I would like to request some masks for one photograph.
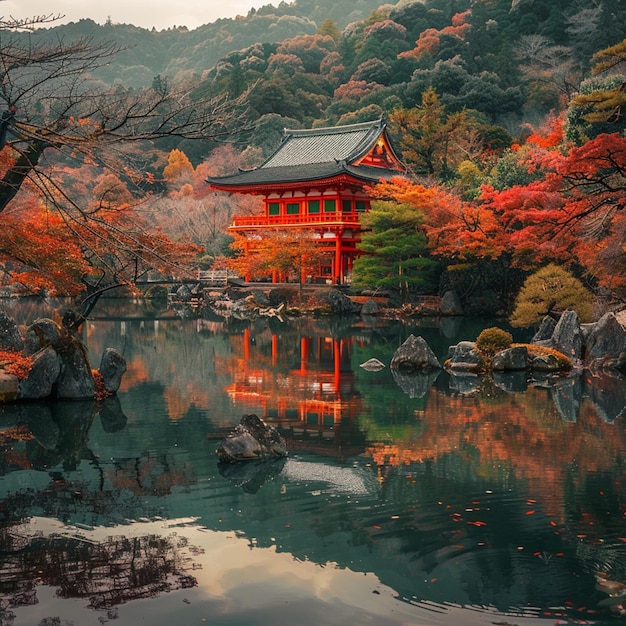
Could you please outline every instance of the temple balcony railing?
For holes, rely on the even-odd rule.
[[[309,214],[266,216],[268,215],[244,216],[238,216],[233,218],[233,222],[231,228],[246,228],[263,227],[267,228],[280,227],[308,227],[317,228],[325,226],[340,226],[348,228],[357,228],[360,226],[359,217],[362,213],[358,212],[334,212],[332,213]]]

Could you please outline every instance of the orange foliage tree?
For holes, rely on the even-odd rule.
[[[232,220],[233,214],[244,215],[259,214],[263,209],[263,202],[258,196],[239,194],[218,194],[211,190],[207,182],[208,177],[225,175],[246,165],[243,154],[231,145],[227,144],[218,147],[211,151],[207,158],[194,169],[185,154],[179,150],[172,151],[163,175],[166,180],[171,176],[180,182],[187,181],[180,189],[172,188],[168,193],[151,200],[146,208],[163,229],[164,234],[177,241],[186,236],[193,243],[203,247],[205,253],[198,261],[204,266],[214,266],[222,255],[228,254],[230,238],[226,231]],[[172,168],[172,164],[181,165],[182,171],[177,168]]]
[[[241,275],[256,279],[267,278],[272,275],[278,279],[296,281],[300,281],[313,271],[326,253],[320,247],[314,236],[315,232],[307,229],[294,229],[290,230],[269,230],[259,237],[252,240],[241,234],[236,234],[230,247],[236,252],[236,256],[229,260],[230,267]]]
[[[2,20],[3,42],[0,52],[0,211],[4,225],[2,247],[5,274],[32,286],[70,293],[93,281],[93,276],[106,277],[109,284],[134,281],[149,268],[180,270],[196,250],[169,240],[138,210],[152,183],[144,168],[147,147],[154,140],[169,138],[206,140],[229,134],[237,127],[243,128],[240,101],[229,101],[227,97],[199,99],[184,87],[175,87],[160,78],[148,89],[107,88],[89,81],[92,70],[109,61],[119,51],[114,45],[85,38],[71,42],[46,38],[35,26],[55,20],[53,15],[24,20]],[[120,180],[100,178],[100,187],[70,174],[77,168],[93,172],[94,179],[110,171]],[[26,28],[33,31],[26,39],[16,31]]]
[[[401,58],[410,58],[421,59],[424,55],[435,56],[439,51],[442,36],[447,36],[454,37],[460,40],[464,40],[466,33],[470,29],[470,25],[467,21],[471,13],[470,9],[452,16],[451,25],[447,26],[440,30],[433,28],[428,28],[421,33],[415,47],[411,50],[403,52],[398,56]]]
[[[626,204],[626,139],[619,134],[599,135],[582,146],[567,151],[557,144],[559,134],[551,127],[541,140],[536,134],[529,136],[536,148],[525,153],[525,168],[542,174],[535,181],[499,190],[485,185],[477,201],[457,204],[447,218],[436,223],[427,222],[429,241],[434,253],[457,260],[510,258],[511,265],[531,270],[551,262],[566,266],[584,268],[597,283],[624,297],[626,293],[626,264],[624,257],[626,234],[625,208]]]

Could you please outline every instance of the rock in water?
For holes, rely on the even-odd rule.
[[[216,451],[219,462],[224,463],[285,457],[287,453],[285,440],[275,427],[267,425],[264,421],[255,414],[242,416],[240,422],[222,442]]]
[[[371,358],[359,366],[367,371],[378,371],[384,368],[386,366],[381,361],[375,358]]]
[[[418,371],[422,370],[441,369],[441,366],[436,356],[425,340],[421,336],[415,337],[412,333],[395,352],[390,365],[390,369],[401,369]]]

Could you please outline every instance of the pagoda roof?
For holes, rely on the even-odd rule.
[[[346,176],[370,183],[404,174],[405,170],[399,159],[394,153],[386,133],[386,125],[381,119],[376,121],[343,126],[301,130],[284,129],[282,143],[275,152],[259,167],[223,177],[208,178],[208,182],[215,188],[229,190],[250,189],[271,186],[319,181]],[[383,134],[386,149],[391,152],[387,167],[359,163],[377,144]]]

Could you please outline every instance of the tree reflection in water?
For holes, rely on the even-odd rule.
[[[196,578],[187,572],[192,566],[181,557],[180,548],[186,545],[185,539],[152,535],[140,537],[110,537],[98,542],[89,541],[79,538],[55,536],[47,537],[30,537],[17,534],[13,528],[10,532],[2,530],[3,561],[1,574],[0,593],[9,599],[10,608],[37,603],[36,587],[40,585],[50,585],[56,588],[57,595],[62,598],[86,598],[91,609],[109,608],[137,599],[154,597],[164,592],[193,587],[197,584]]]
[[[293,591],[293,603],[307,595],[316,608],[300,614],[322,623],[343,614],[329,594],[318,594],[320,568],[338,584],[338,572],[368,574],[351,609],[366,620],[392,609],[380,623],[522,623],[547,611],[549,619],[610,620],[606,593],[596,589],[596,574],[626,584],[626,517],[624,403],[626,386],[620,376],[581,375],[538,379],[521,375],[484,377],[410,376],[362,370],[359,365],[374,356],[386,364],[408,334],[422,334],[442,362],[451,343],[475,338],[480,329],[467,320],[386,324],[370,320],[297,320],[282,324],[274,320],[178,319],[155,309],[137,320],[111,306],[107,318],[87,324],[85,338],[95,359],[109,345],[123,351],[129,366],[118,397],[105,404],[83,403],[6,406],[0,421],[0,548],[3,554],[0,593],[4,599],[4,623],[10,623],[8,610],[35,602],[47,584],[56,588],[60,598],[86,598],[91,607],[109,609],[146,596],[162,609],[161,590],[181,590],[231,623],[271,623],[285,614],[278,587],[291,588],[300,575],[310,586]],[[290,458],[270,468],[249,466],[220,473],[214,452],[218,440],[247,412],[265,416],[287,437]],[[260,550],[266,574],[255,581],[259,591],[250,614],[237,607],[238,594],[252,578]],[[249,547],[233,563],[221,562],[225,530]],[[190,519],[194,529],[156,531],[153,520],[177,520]],[[291,556],[289,582],[271,571],[281,554]],[[51,533],[38,534],[24,530],[38,520],[57,524]],[[372,603],[372,588],[388,590]],[[393,596],[404,600],[403,608],[388,603]],[[120,625],[134,609],[119,612]],[[154,624],[169,622],[152,613]]]

